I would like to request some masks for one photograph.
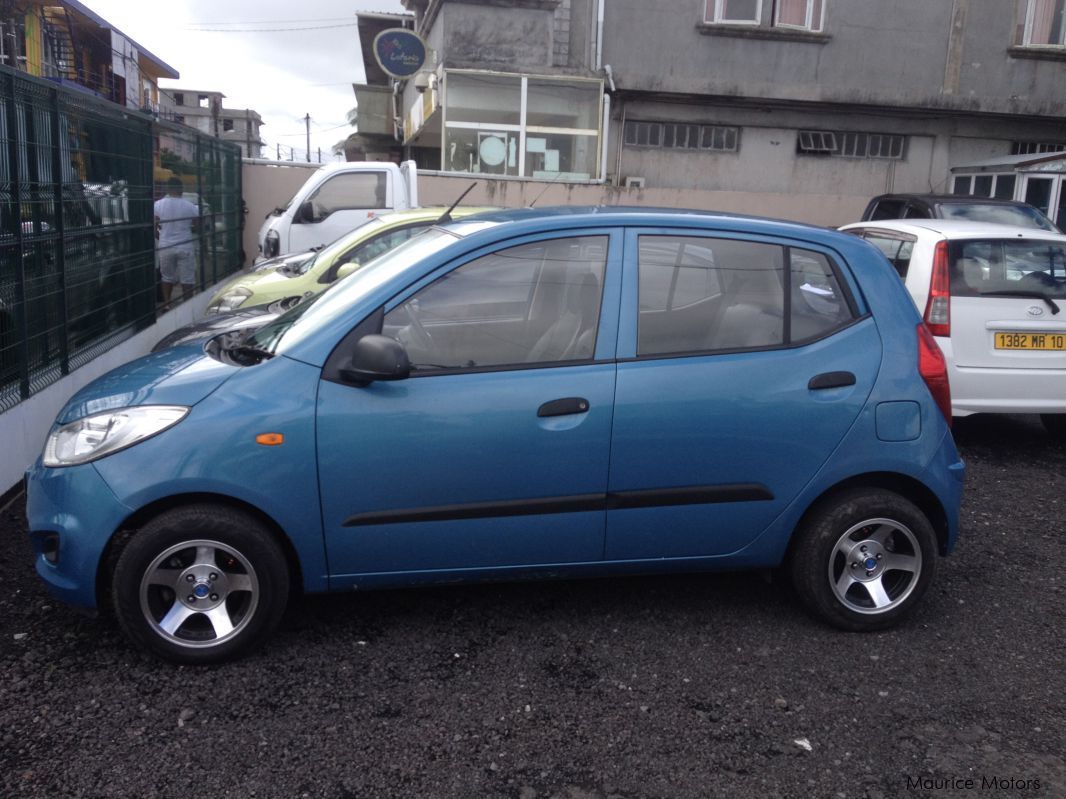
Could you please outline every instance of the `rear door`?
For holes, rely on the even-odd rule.
[[[986,239],[951,242],[949,249],[951,268],[951,345],[956,367],[1015,369],[1066,369],[1066,314],[1054,310],[1066,306],[1066,239],[1034,239]]]
[[[834,450],[866,402],[880,365],[881,342],[876,327],[847,290],[833,252],[784,242],[647,229],[627,233],[614,426],[611,445],[606,558],[617,560],[721,555],[739,550],[756,538],[793,499]]]

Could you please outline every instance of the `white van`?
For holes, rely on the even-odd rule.
[[[340,162],[325,165],[314,172],[286,205],[267,216],[258,234],[260,256],[271,258],[283,253],[298,252],[329,243],[358,226],[371,216],[391,211],[418,207],[416,163],[408,160],[399,166],[390,162]]]

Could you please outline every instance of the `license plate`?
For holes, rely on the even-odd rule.
[[[1066,351],[1066,334],[1054,333],[1018,333],[996,332],[994,335],[995,349],[1022,350]]]

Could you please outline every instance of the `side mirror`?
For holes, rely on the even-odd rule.
[[[346,381],[357,386],[365,386],[377,380],[393,381],[409,378],[411,367],[409,358],[404,346],[394,339],[383,335],[371,334],[363,337],[355,344],[349,366],[339,370],[340,376]]]
[[[304,201],[298,208],[293,221],[296,223],[310,223],[314,222],[314,209],[311,201]]]
[[[353,262],[349,262],[339,266],[336,272],[335,280],[340,280],[350,275],[356,271],[358,264]]]

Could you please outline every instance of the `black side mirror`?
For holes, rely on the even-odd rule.
[[[394,381],[408,378],[411,370],[410,360],[404,346],[391,337],[375,334],[371,334],[362,337],[355,345],[349,365],[339,370],[339,374],[346,382],[358,386],[365,386],[377,380]]]
[[[314,209],[311,201],[306,201],[300,205],[294,217],[294,223],[310,223],[314,222]]]

